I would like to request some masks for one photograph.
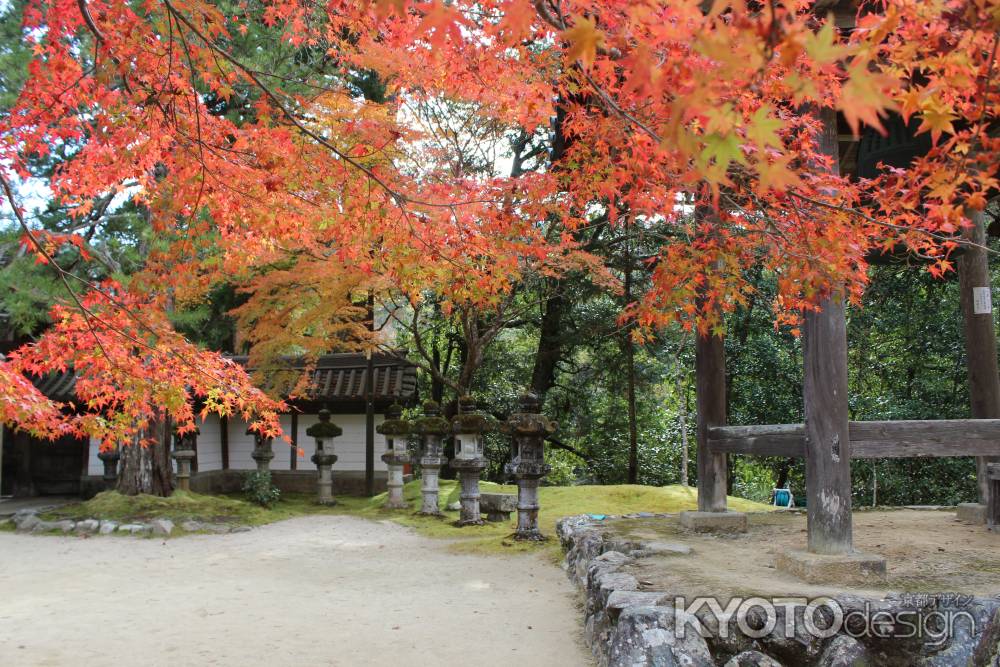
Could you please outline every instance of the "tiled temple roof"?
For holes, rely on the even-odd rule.
[[[367,361],[364,355],[359,353],[339,353],[320,356],[312,373],[305,397],[297,400],[318,403],[355,403],[364,402],[367,378]],[[372,361],[374,373],[373,399],[376,403],[387,405],[395,401],[405,404],[412,403],[416,399],[417,383],[417,367],[403,358],[387,354],[375,354]],[[70,401],[75,399],[75,374],[70,370],[62,373],[55,373],[40,377],[33,377],[32,381],[43,394],[55,400]],[[283,394],[287,394],[295,382],[293,370],[304,368],[302,361],[291,360],[286,364],[276,364],[273,369],[248,369],[267,378],[270,370],[277,376],[283,376]],[[247,356],[232,356],[235,362],[246,365],[248,361]]]

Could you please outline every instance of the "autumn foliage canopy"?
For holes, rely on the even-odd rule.
[[[217,354],[201,351],[170,328],[168,310],[198,300],[223,279],[241,284],[251,297],[239,316],[260,325],[254,342],[276,355],[291,341],[315,354],[330,336],[367,344],[352,315],[352,292],[391,293],[415,303],[431,290],[447,306],[469,304],[486,311],[529,273],[555,276],[570,270],[587,272],[604,285],[613,281],[598,261],[578,247],[573,233],[603,215],[616,224],[669,228],[652,263],[653,287],[624,313],[637,322],[636,336],[676,322],[704,333],[720,329],[721,315],[748,299],[747,268],[760,265],[778,276],[777,319],[793,325],[802,311],[834,292],[856,299],[866,285],[866,257],[876,250],[905,249],[927,259],[931,272],[947,273],[969,210],[982,210],[997,188],[1000,0],[887,0],[871,2],[636,0],[429,0],[243,0],[229,4],[196,0],[31,0],[24,17],[35,55],[26,86],[0,131],[0,163],[9,204],[19,206],[15,183],[27,174],[26,160],[69,144],[75,148],[48,185],[75,216],[87,216],[96,198],[114,192],[147,210],[158,241],[143,271],[124,282],[93,284],[53,265],[68,289],[47,333],[0,364],[0,419],[44,436],[73,431],[113,443],[125,439],[161,408],[184,429],[193,427],[192,397],[212,412],[241,414],[274,435],[280,403],[258,391],[242,369]],[[558,111],[569,144],[556,163],[516,176],[458,173],[421,148],[423,136],[402,108],[417,98],[460,101],[482,119],[531,134],[545,132]],[[906,169],[889,169],[873,180],[839,174],[822,139],[836,111],[855,136],[896,113],[932,137],[933,149]],[[270,36],[292,50],[320,54],[332,66],[320,76],[305,68],[293,76],[258,70],[232,46],[248,32]],[[77,372],[79,404],[70,410],[42,398],[23,377],[69,367]],[[47,264],[62,244],[87,245],[78,235],[46,235],[24,222],[24,244]],[[363,99],[349,83],[357,72],[369,73],[385,87],[381,99]],[[214,113],[211,101],[247,100],[240,115]],[[312,343],[294,337],[308,326]]]

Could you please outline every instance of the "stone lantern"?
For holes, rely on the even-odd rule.
[[[441,416],[439,403],[428,399],[423,406],[423,416],[415,420],[414,431],[421,439],[421,456],[420,461],[422,480],[421,488],[423,500],[419,514],[438,516],[442,514],[438,504],[440,468],[449,461],[443,454],[442,438],[451,432],[451,427],[447,420]]]
[[[411,425],[409,421],[402,419],[402,408],[397,402],[388,408],[386,415],[386,420],[375,429],[386,438],[386,451],[382,454],[381,459],[388,466],[387,499],[383,506],[387,509],[408,509],[408,505],[403,498],[403,466],[410,462],[410,456],[407,448]]]
[[[318,495],[317,502],[322,505],[333,505],[337,502],[333,499],[332,485],[332,467],[338,458],[333,452],[333,438],[340,436],[343,432],[341,428],[334,423],[330,421],[331,414],[329,410],[323,409],[318,412],[319,421],[306,430],[306,435],[316,440],[316,453],[310,458],[318,469]]]
[[[190,491],[190,479],[193,459],[196,457],[196,444],[199,431],[196,426],[194,431],[174,434],[174,450],[171,455],[177,463],[177,489],[184,491]]]
[[[557,424],[541,414],[541,401],[538,396],[530,393],[520,398],[519,412],[511,414],[507,421],[505,430],[512,437],[512,459],[505,467],[505,471],[515,477],[518,487],[518,516],[517,527],[514,538],[520,540],[541,540],[546,539],[538,529],[538,488],[540,479],[550,472],[551,467],[544,462],[544,440],[556,430]]]
[[[269,462],[275,457],[272,448],[272,438],[247,428],[246,435],[253,435],[255,446],[250,456],[256,461],[258,472],[269,472]]]
[[[117,478],[117,470],[120,457],[120,453],[117,447],[104,449],[98,452],[98,457],[102,462],[104,469],[102,479],[106,488],[113,488]]]
[[[454,435],[454,457],[450,464],[458,473],[461,488],[460,495],[460,518],[456,525],[480,525],[484,523],[480,515],[480,502],[479,477],[482,470],[486,467],[484,433],[491,430],[492,424],[489,418],[477,410],[476,402],[471,396],[464,396],[459,401],[459,414],[452,419],[452,431]]]

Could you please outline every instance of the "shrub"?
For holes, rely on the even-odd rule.
[[[244,478],[242,489],[248,501],[259,505],[266,508],[271,508],[280,498],[280,490],[272,483],[271,474],[270,472],[253,471],[246,474]]]

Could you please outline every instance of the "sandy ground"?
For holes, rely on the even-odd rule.
[[[639,561],[629,568],[645,588],[694,595],[716,594],[721,596],[750,594],[810,596],[849,592],[879,596],[888,592],[959,593],[986,596],[1000,595],[1000,534],[987,531],[985,526],[966,525],[956,520],[954,511],[899,510],[854,512],[854,547],[860,551],[881,556],[887,559],[887,581],[883,587],[865,590],[841,585],[811,586],[773,568],[774,558],[781,550],[806,548],[806,518],[804,514],[784,512],[749,515],[749,533],[737,536],[716,536],[685,533],[680,529],[675,516],[665,520],[623,520],[607,523],[607,530],[626,536],[686,544],[692,548],[691,555],[654,557]]]
[[[117,667],[165,665],[345,665],[518,665],[592,665],[581,639],[581,618],[571,585],[561,570],[533,556],[483,557],[450,554],[442,542],[422,537],[396,524],[336,516],[318,516],[292,520],[237,534],[169,539],[51,537],[0,533],[0,665],[113,665]]]

